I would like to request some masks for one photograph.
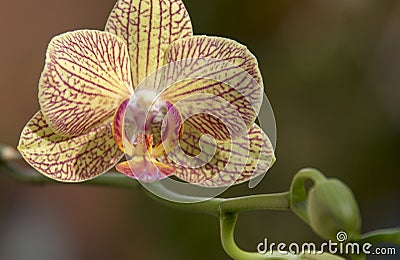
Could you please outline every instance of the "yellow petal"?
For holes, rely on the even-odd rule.
[[[275,160],[273,148],[269,139],[259,126],[254,124],[249,130],[247,135],[235,141],[222,143],[214,142],[210,136],[202,136],[192,129],[186,127],[181,140],[181,148],[184,153],[181,153],[178,149],[171,152],[166,156],[158,158],[161,162],[168,164],[175,168],[175,175],[179,178],[190,183],[210,187],[223,187],[241,183],[249,180],[267,171],[272,165]]]
[[[190,19],[184,5],[181,0],[118,0],[110,15],[106,25],[105,30],[119,36],[126,41],[128,47],[131,60],[133,85],[136,86],[148,75],[163,65],[164,56],[166,50],[171,43],[177,39],[192,35],[192,28]]]
[[[129,98],[132,91],[129,56],[124,41],[109,33],[89,30],[80,30],[63,34],[53,38],[48,47],[45,66],[39,84],[39,101],[42,112],[48,124],[56,133],[68,136],[78,136],[111,119],[118,105],[124,100]]]
[[[107,171],[117,163],[123,155],[114,141],[113,138],[110,124],[102,125],[82,135],[70,138],[61,136],[55,133],[47,124],[41,112],[38,112],[25,127],[20,138],[18,149],[25,160],[34,168],[41,173],[50,178],[58,181],[67,182],[80,182],[88,180],[98,176]]]
[[[261,107],[263,94],[263,83],[256,59],[246,47],[232,40],[218,37],[198,36],[192,36],[172,42],[166,58],[165,84],[167,88],[163,90],[161,97],[174,103],[188,125],[199,132],[210,135],[219,140],[226,140],[238,138],[244,135],[253,124]]]

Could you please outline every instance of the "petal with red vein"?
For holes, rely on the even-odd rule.
[[[177,104],[178,109],[185,119],[195,110],[197,114],[188,119],[186,123],[198,131],[210,135],[219,140],[241,137],[252,126],[262,104],[263,84],[257,61],[253,54],[244,46],[232,40],[218,37],[198,36],[193,36],[173,42],[170,47],[166,59],[166,76],[162,98]],[[237,126],[243,122],[245,126],[245,130]],[[229,126],[239,128],[229,130]]]
[[[247,181],[267,171],[272,165],[275,159],[272,145],[268,137],[255,123],[250,129],[247,136],[235,141],[222,143],[217,142],[213,142],[210,136],[202,136],[192,129],[185,128],[181,141],[181,148],[184,153],[179,150],[174,150],[165,156],[158,158],[162,162],[170,165],[175,168],[175,175],[179,178],[190,183],[208,187],[222,187],[229,186]]]
[[[159,180],[164,179],[173,174],[175,170],[172,166],[153,160],[146,156],[136,156],[126,161],[119,163],[116,167],[117,171],[121,172],[129,177],[145,182],[153,182]]]
[[[28,123],[22,132],[19,143],[18,149],[25,160],[35,169],[46,176],[52,179],[63,182],[80,182],[92,179],[107,171],[117,163],[123,155],[114,141],[113,138],[110,124],[101,125],[94,129],[83,135],[70,138],[56,134],[49,126],[46,122],[41,112],[38,112]]]
[[[135,87],[147,76],[158,68],[162,66],[166,49],[175,40],[192,35],[192,27],[190,19],[185,7],[181,0],[118,0],[110,15],[106,25],[105,30],[121,37],[127,44],[132,64],[132,78]]]
[[[67,136],[77,136],[82,134],[112,118],[115,110],[122,101],[129,98],[132,91],[129,56],[124,41],[109,33],[89,30],[81,30],[62,34],[53,38],[48,46],[46,61],[39,85],[39,101],[42,112],[48,124],[56,133]]]

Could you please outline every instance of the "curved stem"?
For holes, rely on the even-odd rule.
[[[243,250],[238,247],[235,241],[234,236],[234,232],[238,214],[236,213],[223,213],[220,217],[220,225],[221,239],[222,245],[226,253],[231,257],[236,260],[263,260],[267,259],[282,260],[344,260],[344,258],[334,255],[327,253],[318,254],[308,253],[298,254],[298,255],[280,251],[276,252],[266,251],[268,250],[267,245],[260,243],[257,249],[261,252],[248,252]]]
[[[298,178],[304,182],[304,180],[309,179],[310,179],[316,184],[326,181],[326,177],[319,171],[313,168],[306,168],[301,170],[296,174],[296,178]]]
[[[300,217],[305,223],[309,224],[309,220],[307,210],[307,191],[305,185],[305,181],[309,179],[313,181],[315,186],[320,183],[326,181],[326,177],[319,171],[315,169],[311,168],[307,168],[299,171],[295,176],[292,182],[290,189],[290,207],[294,213]]]
[[[237,219],[237,213],[224,213],[220,218],[220,225],[221,239],[222,245],[226,253],[231,257],[236,260],[249,260],[270,259],[274,259],[278,260],[285,259],[295,259],[293,258],[270,255],[264,255],[260,253],[256,252],[248,252],[243,250],[238,247],[234,239],[234,232],[235,226]]]

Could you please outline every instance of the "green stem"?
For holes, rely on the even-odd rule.
[[[220,218],[221,236],[222,246],[230,257],[240,260],[276,259],[342,259],[342,258],[324,253],[325,254],[315,256],[311,255],[300,255],[278,254],[274,252],[266,252],[266,254],[261,254],[257,252],[248,252],[241,249],[237,246],[234,237],[234,231],[238,212],[249,210],[289,210],[290,208],[306,220],[308,220],[300,205],[306,201],[306,191],[304,185],[305,179],[310,179],[317,183],[325,181],[325,177],[318,171],[314,169],[306,169],[301,171],[296,175],[295,180],[292,184],[290,192],[286,192],[273,194],[264,194],[230,198],[212,198],[206,201],[195,203],[182,203],[165,200],[148,192],[152,198],[166,205],[196,212],[208,213]],[[13,148],[0,145],[0,168],[5,169],[2,172],[14,179],[26,183],[43,185],[48,184],[57,184],[60,183],[50,179],[25,166],[21,166],[18,161],[21,159],[18,153]],[[137,182],[121,174],[111,172],[100,176],[83,184],[114,187],[128,189],[139,186]],[[396,230],[386,230],[364,236],[362,241],[374,242],[381,241],[389,241],[399,244],[399,231],[397,228]],[[299,196],[291,197],[289,196],[295,192]],[[300,206],[297,213],[295,205]]]
[[[231,257],[236,260],[243,260],[274,259],[278,260],[283,259],[291,259],[291,258],[269,255],[264,255],[257,252],[248,252],[243,250],[238,247],[234,239],[234,231],[237,219],[237,213],[224,213],[220,218],[220,225],[221,239],[222,245],[226,253]]]
[[[309,220],[307,210],[307,191],[305,185],[305,180],[312,180],[315,186],[316,185],[325,181],[327,181],[325,177],[322,173],[315,169],[311,168],[307,168],[299,171],[295,176],[292,182],[290,189],[290,194],[291,196],[289,200],[290,202],[290,207],[294,213],[302,219],[305,223],[309,224]]]
[[[161,198],[151,193],[147,193],[153,199],[158,201],[163,204],[177,208],[181,209],[210,214],[218,217],[220,214],[220,212],[237,212],[251,210],[289,210],[289,202],[288,204],[289,194],[286,192],[282,193],[253,195],[240,197],[230,198],[212,198],[208,200],[200,202],[194,203],[184,203],[169,201]]]
[[[224,212],[237,212],[251,210],[289,210],[289,192],[282,192],[284,193],[268,194],[263,194],[240,197],[225,199],[221,202],[220,206],[220,210]]]
[[[194,203],[184,203],[176,202],[164,199],[157,196],[150,192],[146,192],[146,194],[150,196],[153,200],[158,201],[158,202],[167,206],[183,210],[186,210],[192,212],[196,212],[209,214],[218,217],[219,215],[219,205],[226,200],[222,198],[212,198],[208,200],[200,202]]]
[[[286,260],[344,260],[344,258],[334,255],[328,253],[316,254],[306,254],[306,253],[297,255],[286,252],[285,253],[277,251],[272,252],[270,251],[252,252],[248,252],[243,250],[238,247],[235,241],[234,235],[235,227],[237,220],[238,213],[225,212],[221,212],[220,218],[220,232],[222,245],[226,253],[231,257],[236,260],[261,260],[265,259]],[[266,249],[262,248],[269,245],[261,245],[260,251]]]
[[[236,212],[248,210],[289,210],[289,195],[287,192],[274,194],[265,194],[231,198],[212,198],[206,201],[195,203],[179,203],[162,199],[148,192],[152,198],[162,203],[176,208],[190,210],[190,211],[207,213],[218,217],[221,210],[225,212]],[[52,184],[59,184],[61,183],[48,178],[29,168],[19,165],[19,161],[20,157],[17,152],[13,152],[10,147],[0,146],[0,167],[4,169],[4,173],[15,180],[27,183],[39,185]],[[137,182],[126,176],[115,172],[110,172],[97,177],[92,180],[84,182],[83,184],[99,186],[104,186],[129,189],[140,185]],[[5,149],[11,152],[14,156],[12,159],[9,155],[7,159],[2,156]]]
[[[222,198],[212,198],[206,201],[195,203],[179,203],[162,199],[148,192],[149,196],[163,204],[177,208],[184,209],[196,212],[201,212],[210,214],[216,216],[218,216],[220,209],[227,212],[236,212],[248,210],[261,210],[265,209],[276,210],[285,210],[289,209],[288,199],[289,195],[287,192],[274,194],[264,194],[224,199]],[[46,177],[33,170],[26,168],[23,169],[22,167],[0,161],[0,166],[4,169],[4,173],[16,180],[22,182],[39,185],[52,184],[62,184]],[[109,172],[89,181],[83,183],[89,185],[123,188],[129,189],[139,186],[137,182],[121,174]]]
[[[27,168],[22,166],[17,165],[17,162],[5,162],[0,159],[0,168],[4,169],[3,173],[14,179],[21,182],[32,184],[40,185],[53,184],[63,184],[51,179],[44,176],[36,171]],[[84,182],[84,184],[98,186],[106,186],[111,187],[126,188],[128,189],[139,186],[137,182],[124,175],[114,172],[110,172],[97,177],[98,178]]]
[[[360,255],[355,254],[357,255],[352,255],[350,256],[352,260],[366,260],[366,255],[364,254],[358,254]]]
[[[400,228],[392,228],[390,229],[386,229],[378,230],[367,233],[363,235],[359,242],[363,244],[364,243],[369,243],[373,244],[382,243],[391,243],[396,245],[400,245]]]
[[[217,217],[220,209],[226,212],[236,212],[250,210],[289,210],[289,205],[288,201],[289,195],[286,191],[285,193],[255,195],[225,199],[221,198],[212,198],[206,201],[195,203],[180,203],[166,200],[149,193],[152,198],[166,205],[182,209],[186,209],[191,211],[208,213]],[[25,169],[6,163],[0,161],[0,165],[4,170],[3,172],[15,180],[26,183],[39,185],[52,184],[62,184],[46,177],[33,170]],[[137,182],[121,174],[110,172],[102,175],[92,180],[83,183],[89,185],[115,187],[128,189],[139,186]]]

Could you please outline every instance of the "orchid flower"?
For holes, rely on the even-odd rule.
[[[267,171],[275,160],[271,142],[261,128],[254,123],[262,101],[263,83],[256,59],[245,46],[229,39],[205,36],[193,36],[191,21],[181,0],[118,0],[109,17],[104,31],[90,30],[80,30],[64,33],[53,38],[48,46],[44,68],[39,83],[39,99],[40,109],[23,129],[18,148],[24,159],[39,172],[52,179],[63,182],[80,182],[92,179],[106,172],[115,166],[118,171],[133,178],[148,182],[159,180],[172,175],[186,182],[203,186],[226,186],[243,182]],[[152,73],[169,64],[178,64],[181,60],[206,59],[230,64],[238,70],[229,70],[225,67],[207,65],[209,71],[224,76],[224,80],[235,79],[236,87],[216,79],[194,77],[166,86],[141,86]],[[195,75],[200,69],[200,65],[190,67],[186,66],[175,66],[174,70],[181,68]],[[170,77],[179,71],[164,70],[163,77]],[[195,158],[196,166],[188,166],[187,157]],[[251,77],[254,84],[245,81],[244,74]],[[212,156],[199,156],[203,152],[212,151]],[[216,99],[223,100],[227,105],[217,104]],[[130,123],[134,124],[132,132],[126,126]],[[125,153],[128,160],[119,163]]]

